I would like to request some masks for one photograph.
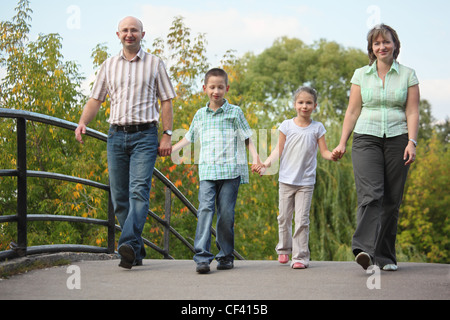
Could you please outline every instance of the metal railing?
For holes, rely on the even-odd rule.
[[[0,260],[9,259],[32,254],[63,252],[115,253],[115,232],[120,230],[120,226],[116,225],[114,213],[112,208],[109,185],[103,184],[89,180],[57,173],[27,170],[27,156],[26,143],[27,139],[26,122],[30,121],[42,123],[73,131],[77,128],[77,124],[68,121],[37,113],[19,110],[0,108],[0,117],[17,119],[17,169],[13,170],[9,169],[0,170],[0,176],[8,176],[17,177],[17,215],[0,216],[0,223],[17,222],[17,241],[10,244],[11,249],[0,252]],[[108,216],[106,220],[75,216],[55,215],[27,214],[27,177],[62,180],[89,186],[104,190],[109,193]],[[51,221],[78,222],[105,226],[108,230],[107,247],[72,244],[43,245],[28,247],[27,242],[27,221]],[[170,221],[171,215],[172,193],[180,200],[190,213],[197,217],[197,210],[172,182],[163,175],[160,171],[155,168],[153,173],[154,177],[164,184],[165,192],[164,219],[160,217],[149,209],[148,215],[164,227],[163,249],[143,237],[144,244],[163,255],[164,259],[174,259],[169,253],[169,246],[170,232],[185,246],[194,252],[193,246],[171,226]],[[97,139],[106,142],[107,136],[100,132],[88,128],[86,135]],[[234,256],[241,260],[245,259],[234,250]],[[212,228],[212,234],[216,237],[216,231]]]

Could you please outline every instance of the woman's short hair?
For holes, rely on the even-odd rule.
[[[388,33],[390,33],[395,45],[395,49],[393,53],[394,59],[398,59],[397,58],[400,52],[400,48],[401,46],[399,38],[397,32],[391,27],[387,25],[383,24],[378,24],[370,30],[367,36],[368,45],[367,50],[368,48],[368,54],[370,61],[371,66],[375,61],[377,59],[374,53],[372,48],[374,40],[380,35],[382,35],[384,39]]]

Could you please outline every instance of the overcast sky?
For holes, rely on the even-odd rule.
[[[276,37],[286,36],[298,38],[309,44],[322,38],[331,41],[335,41],[346,47],[354,47],[366,51],[366,35],[370,27],[382,21],[398,31],[402,46],[399,62],[416,70],[420,82],[421,96],[431,103],[434,117],[439,120],[450,116],[450,65],[449,61],[450,43],[450,23],[448,17],[450,10],[450,1],[440,0],[419,1],[415,0],[369,0],[318,0],[314,1],[288,0],[269,1],[263,0],[231,0],[225,1],[175,0],[127,0],[31,0],[31,8],[34,12],[32,16],[32,41],[40,33],[59,33],[63,39],[63,52],[65,59],[75,61],[80,65],[87,82],[92,81],[94,70],[90,56],[93,48],[100,43],[108,44],[110,54],[116,54],[121,49],[115,33],[119,19],[130,14],[143,20],[147,43],[149,47],[155,37],[165,37],[175,16],[183,16],[193,35],[206,32],[208,56],[211,63],[216,64],[227,50],[232,49],[240,55],[250,51],[256,54],[271,46]],[[17,0],[1,0],[0,20],[11,20]]]

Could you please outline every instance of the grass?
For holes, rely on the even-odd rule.
[[[0,279],[7,279],[13,276],[20,274],[26,273],[33,270],[43,269],[53,267],[67,265],[71,264],[71,260],[62,258],[55,260],[42,260],[25,261],[17,263],[7,263],[7,261],[0,266]]]

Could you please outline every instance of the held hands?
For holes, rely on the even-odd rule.
[[[332,152],[332,159],[333,161],[337,161],[341,159],[343,159],[342,158],[346,152],[346,148],[345,145],[338,145]]]
[[[260,176],[264,175],[264,174],[266,170],[269,166],[268,166],[261,162],[259,158],[257,159],[257,163],[252,165],[251,167],[251,171],[254,173],[258,173]]]
[[[252,165],[251,169],[253,173],[257,173],[261,176],[264,175],[265,172],[267,168],[264,164],[256,164]]]

